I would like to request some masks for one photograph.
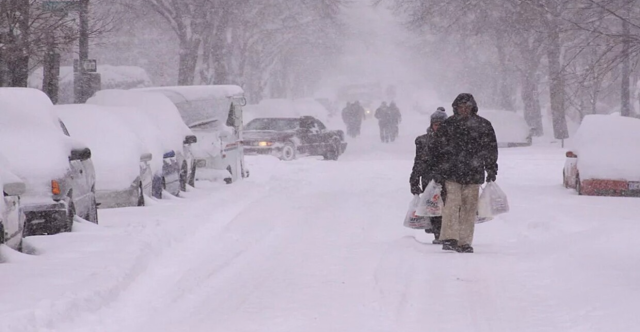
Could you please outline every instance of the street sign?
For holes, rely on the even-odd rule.
[[[97,60],[93,59],[87,59],[89,60],[85,60],[82,62],[82,66],[84,70],[84,72],[97,72]],[[74,72],[78,72],[79,71],[79,67],[78,66],[79,60],[75,58],[74,63]]]
[[[80,11],[80,1],[72,1],[52,0],[42,1],[42,7],[44,11],[53,12],[65,12]]]

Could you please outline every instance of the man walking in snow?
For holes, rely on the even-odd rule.
[[[432,157],[428,162],[430,167],[434,168],[434,180],[443,185],[447,193],[447,198],[443,211],[443,222],[440,237],[443,241],[443,250],[452,250],[463,253],[473,253],[472,246],[480,186],[485,182],[485,171],[487,182],[495,181],[498,169],[498,150],[495,132],[491,123],[478,115],[478,108],[474,97],[467,93],[461,93],[452,103],[454,115],[445,120],[430,142],[428,148]]]
[[[389,106],[389,117],[390,115],[389,124],[389,135],[392,142],[396,139],[399,133],[399,125],[402,119],[400,111],[396,104],[392,101]]]
[[[383,143],[386,143],[390,141],[390,134],[391,114],[386,102],[382,102],[382,103],[375,113],[375,117],[378,121],[380,130],[380,138]]]
[[[428,147],[430,142],[442,123],[447,117],[444,107],[439,107],[431,116],[429,129],[427,129],[427,133],[416,138],[415,142],[416,146],[416,154],[412,171],[410,177],[411,195],[417,195],[421,194],[433,178],[434,171],[430,166],[429,159],[431,158]],[[424,231],[428,233],[433,233],[435,238],[432,243],[435,244],[442,244],[440,238],[442,221],[442,217],[431,217],[430,220],[432,225],[432,229]],[[446,198],[446,193],[443,189],[442,196],[444,201]]]

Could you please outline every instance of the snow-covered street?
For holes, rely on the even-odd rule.
[[[251,178],[230,186],[201,183],[182,198],[154,202],[153,207],[100,210],[100,227],[86,222],[77,223],[74,233],[25,238],[24,247],[34,255],[19,254],[3,246],[0,251],[4,263],[0,265],[0,331],[140,332],[146,331],[633,331],[638,325],[640,250],[636,244],[640,206],[636,198],[584,197],[562,187],[561,175],[565,149],[549,144],[501,150],[498,182],[510,197],[511,213],[477,226],[474,255],[445,252],[431,243],[432,236],[401,227],[410,198],[408,180],[413,158],[413,135],[405,134],[394,145],[382,145],[375,140],[375,127],[370,126],[366,136],[351,142],[347,152],[337,163],[308,158],[286,163],[271,157],[249,157]]]

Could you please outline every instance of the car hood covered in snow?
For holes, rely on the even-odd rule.
[[[572,150],[578,157],[578,166],[581,179],[601,179],[635,181],[640,181],[640,132],[640,119],[608,115],[588,115],[584,119],[575,136],[572,145]]]

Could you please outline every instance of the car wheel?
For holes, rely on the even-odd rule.
[[[137,206],[145,206],[145,202],[144,193],[142,182],[140,182],[139,185],[138,199]]]
[[[284,145],[284,146],[281,153],[280,159],[284,161],[291,161],[296,159],[296,148],[294,144],[290,142],[289,142]]]
[[[184,192],[186,192],[186,188],[188,179],[188,166],[186,161],[183,161],[179,176],[180,180],[180,190]]]
[[[339,142],[334,141],[327,149],[327,150],[323,156],[325,160],[331,160],[333,161],[338,160],[340,153],[340,147]]]
[[[87,220],[96,224],[98,224],[98,211],[97,204],[95,196],[94,196],[92,200],[92,201],[87,219]]]
[[[61,230],[63,232],[71,232],[73,229],[74,219],[76,214],[76,210],[74,205],[71,201],[70,203],[67,212],[67,217],[65,221],[65,224]]]

